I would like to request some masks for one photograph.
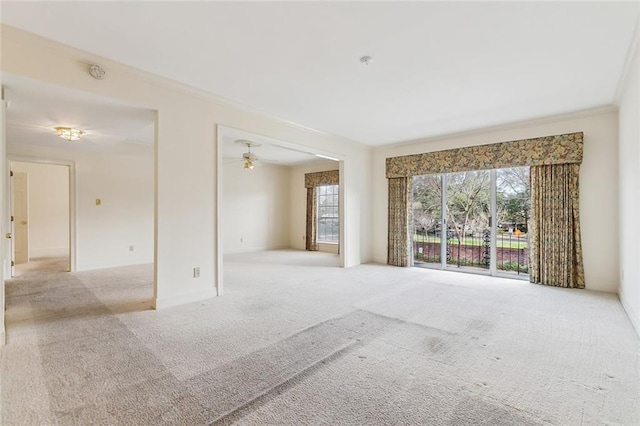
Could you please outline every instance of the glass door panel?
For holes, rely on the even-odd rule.
[[[471,269],[489,270],[490,266],[491,240],[490,222],[491,210],[491,173],[487,170],[445,174],[446,188],[446,216],[447,266],[460,268]]]
[[[497,249],[496,260],[496,269],[500,272],[521,275],[529,274],[529,247],[528,230],[530,214],[530,192],[529,167],[516,167],[497,170],[496,187],[497,221],[496,236]]]
[[[441,251],[442,196],[442,182],[441,175],[423,175],[413,177],[413,207],[412,211],[413,221],[413,258],[414,266],[423,266],[440,267],[442,262]]]

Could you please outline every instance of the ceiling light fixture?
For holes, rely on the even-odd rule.
[[[76,141],[80,139],[85,133],[84,131],[78,129],[67,127],[55,127],[58,136],[68,141]]]
[[[256,155],[251,152],[251,148],[261,146],[261,144],[247,140],[241,139],[235,141],[236,144],[243,145],[248,148],[248,152],[243,153],[242,157],[244,161],[243,169],[247,170],[253,170],[255,163],[258,159]]]

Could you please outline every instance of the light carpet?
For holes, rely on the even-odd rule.
[[[56,273],[20,277],[7,283],[7,345],[1,350],[1,424],[278,424],[283,424],[576,425],[634,425],[639,423],[639,341],[615,295],[581,290],[550,288],[520,281],[415,268],[363,265],[345,270],[337,267],[337,255],[282,250],[225,256],[225,296],[160,311],[151,311],[152,267],[147,265],[74,273]]]
[[[41,257],[31,259],[26,263],[17,264],[15,267],[15,275],[19,277],[36,276],[45,273],[47,274],[61,272],[65,272],[69,271],[69,257]]]

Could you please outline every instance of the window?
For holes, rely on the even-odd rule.
[[[339,243],[339,224],[338,203],[339,185],[318,186],[318,216],[317,214],[318,226],[317,241],[327,243]]]
[[[441,174],[413,176],[413,195],[412,212],[414,233],[413,246],[414,266],[425,266],[441,268],[457,268],[489,271],[493,275],[498,273],[505,274],[527,275],[529,271],[529,244],[528,235],[531,195],[529,179],[529,166],[488,170],[480,170]]]

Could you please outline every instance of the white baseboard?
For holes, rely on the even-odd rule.
[[[243,253],[256,252],[268,250],[274,250],[287,249],[292,247],[289,245],[277,245],[279,246],[265,247],[254,247],[238,249],[229,250],[225,250],[222,254],[230,254]]]
[[[139,265],[153,263],[153,258],[149,259],[141,259],[126,261],[107,262],[100,264],[91,264],[87,265],[79,264],[76,265],[76,271],[88,271],[92,270],[112,268],[128,266]]]
[[[69,248],[65,246],[63,247],[53,247],[37,248],[29,247],[29,259],[32,260],[37,258],[48,257],[60,257],[69,256]]]
[[[631,323],[640,338],[640,318],[637,311],[636,313],[633,308],[628,304],[625,298],[622,293],[617,293],[622,306],[626,313]]]
[[[195,292],[193,293],[183,294],[167,298],[163,298],[159,299],[154,297],[153,301],[154,309],[158,310],[167,308],[186,304],[208,299],[212,298],[217,296],[217,291],[215,288],[211,288],[204,291]]]

